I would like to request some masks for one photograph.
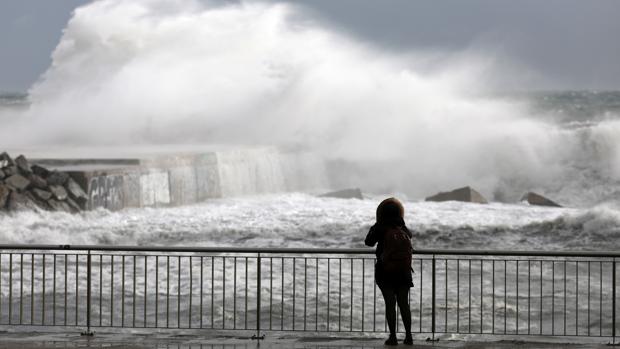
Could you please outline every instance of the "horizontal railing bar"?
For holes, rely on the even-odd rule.
[[[99,245],[43,245],[11,244],[0,244],[0,250],[60,250],[83,251],[115,251],[138,252],[185,252],[208,253],[267,253],[314,254],[375,254],[374,249],[366,248],[278,248],[266,247],[262,248],[248,247],[187,247],[175,246],[171,247],[165,246],[121,246]],[[415,249],[414,255],[436,255],[443,256],[448,255],[471,256],[530,256],[553,257],[585,257],[616,258],[620,257],[620,252],[612,251],[533,251],[511,250],[467,250],[427,249]]]

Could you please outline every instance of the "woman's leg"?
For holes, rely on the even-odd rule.
[[[390,336],[395,336],[396,332],[396,299],[395,290],[390,286],[386,285],[382,285],[380,288],[385,302],[386,316],[388,327],[390,332]]]
[[[411,314],[408,299],[410,287],[402,287],[396,290],[396,298],[401,314],[402,319],[406,333],[409,335],[411,334]]]

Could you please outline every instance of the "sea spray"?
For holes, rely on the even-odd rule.
[[[416,198],[463,185],[474,186],[490,199],[509,202],[518,199],[524,191],[535,190],[550,195],[566,205],[583,206],[607,200],[609,196],[584,198],[591,185],[616,186],[616,178],[606,171],[610,159],[616,159],[616,138],[582,139],[583,131],[567,130],[533,113],[527,104],[503,98],[484,97],[493,74],[484,52],[450,59],[439,53],[389,53],[326,27],[305,13],[303,7],[250,1],[231,4],[207,4],[189,0],[171,2],[103,0],[76,8],[52,57],[52,65],[29,91],[31,106],[27,112],[4,125],[0,133],[4,143],[11,146],[106,145],[127,146],[176,143],[283,146],[315,151],[340,170],[332,172],[334,184],[360,187],[369,192],[399,191]]]

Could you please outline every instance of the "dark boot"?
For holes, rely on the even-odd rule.
[[[413,345],[413,341],[411,333],[407,333],[405,338],[403,342],[406,345]]]
[[[390,346],[394,346],[398,345],[397,339],[395,334],[390,334],[389,338],[385,341],[385,345]]]

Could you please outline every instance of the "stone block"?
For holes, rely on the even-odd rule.
[[[10,165],[8,166],[3,168],[3,171],[5,175],[5,177],[9,177],[13,175],[18,174],[18,171],[15,165]]]
[[[539,194],[532,192],[528,192],[522,197],[521,201],[526,201],[531,205],[543,206],[554,207],[562,207],[562,206],[555,202]]]
[[[449,201],[454,201],[469,202],[474,203],[487,204],[488,202],[482,195],[471,187],[467,186],[467,187],[460,188],[447,192],[441,192],[432,196],[426,198],[425,201],[434,201],[438,202]]]
[[[87,200],[88,196],[82,188],[76,181],[71,178],[69,178],[65,184],[65,188],[66,188],[68,193],[72,198],[82,200]]]
[[[52,198],[53,194],[51,192],[44,190],[36,188],[34,188],[32,192],[39,198],[47,202],[48,200]]]
[[[35,164],[35,165],[30,166],[33,173],[43,178],[45,178],[49,176],[51,172],[47,169],[41,166]]]
[[[0,154],[0,168],[2,168],[10,166],[14,166],[15,164],[14,160],[5,152],[1,153]]]
[[[31,174],[29,178],[33,187],[45,190],[48,186],[48,184],[46,180],[39,176],[34,174]]]
[[[28,179],[18,174],[16,174],[11,176],[5,180],[5,183],[12,188],[22,191],[29,187],[31,183]]]
[[[8,206],[9,210],[13,211],[26,210],[37,210],[39,207],[33,200],[27,196],[19,193],[15,191],[12,191],[9,199]]]
[[[53,199],[48,200],[47,202],[51,208],[55,211],[65,212],[70,213],[72,212],[71,208],[67,203],[63,201],[59,201],[52,198]]]
[[[49,185],[60,186],[64,186],[67,181],[68,181],[69,177],[70,176],[66,173],[57,171],[54,171],[50,173],[50,174],[46,179]]]
[[[67,198],[66,202],[71,209],[71,212],[76,213],[81,211],[82,209],[80,206],[80,205],[70,198]]]
[[[4,209],[5,208],[11,192],[11,189],[7,186],[3,184],[0,184],[0,210]]]
[[[57,185],[50,185],[49,188],[53,195],[56,199],[62,201],[67,199],[68,195],[68,194],[65,188],[61,186]]]
[[[32,171],[30,165],[24,155],[20,155],[15,159],[15,163],[17,167],[21,174],[26,175],[28,175],[32,173]]]
[[[45,210],[49,210],[50,208],[46,201],[41,199],[38,197],[32,192],[28,191],[29,192],[25,192],[24,194],[28,199],[34,203],[40,208]]]

